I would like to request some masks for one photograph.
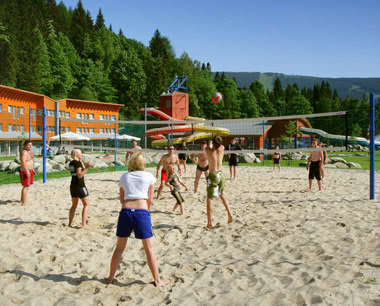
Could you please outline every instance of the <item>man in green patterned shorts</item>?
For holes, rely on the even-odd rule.
[[[225,185],[225,179],[221,170],[222,168],[222,162],[224,154],[224,147],[222,144],[222,138],[219,136],[215,136],[213,139],[213,148],[207,147],[206,152],[209,165],[209,171],[207,193],[207,215],[208,221],[207,228],[212,228],[212,199],[219,197],[222,201],[224,205],[227,212],[228,218],[228,224],[232,223],[232,217],[228,203],[227,199],[224,197],[223,193]]]

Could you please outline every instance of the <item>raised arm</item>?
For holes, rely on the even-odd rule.
[[[84,177],[87,172],[87,171],[92,164],[89,161],[86,165],[84,170],[80,170],[82,169],[80,167],[76,168],[76,174],[79,179],[83,177]]]

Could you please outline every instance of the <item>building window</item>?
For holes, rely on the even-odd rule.
[[[100,128],[100,133],[103,134],[104,134],[104,129],[102,128]]]
[[[90,133],[93,134],[94,132],[94,128],[90,128]]]
[[[11,132],[12,132],[12,124],[9,124],[8,127],[8,131]]]
[[[66,112],[66,118],[70,118],[70,113],[68,112]]]
[[[17,119],[17,108],[15,107],[13,107],[13,119]]]
[[[23,132],[24,132],[24,125],[20,125],[20,131]]]
[[[8,105],[8,113],[13,113],[13,107],[10,105]]]
[[[85,128],[82,128],[82,132],[84,135],[85,131]]]
[[[86,114],[82,113],[82,119],[86,119],[85,115]]]
[[[76,119],[81,119],[81,113],[77,113],[76,115]]]
[[[100,114],[100,120],[104,120],[104,115],[102,114]]]
[[[112,131],[113,134],[115,134],[115,128],[113,128]]]
[[[67,127],[66,130],[66,132],[70,132],[70,127]]]
[[[92,120],[94,119],[94,114],[89,114],[89,119]],[[1,107],[0,110],[1,112]]]
[[[21,107],[20,110],[20,114],[23,115],[24,115],[24,107]]]
[[[81,128],[79,127],[80,128],[76,128],[76,133],[81,133]]]
[[[116,121],[116,115],[113,115],[112,118],[113,121]]]
[[[0,104],[0,112],[2,112],[2,104]]]
[[[0,123],[0,131],[2,131],[2,123]]]

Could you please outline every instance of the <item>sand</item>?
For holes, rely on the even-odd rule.
[[[162,288],[154,288],[141,242],[134,238],[130,239],[114,284],[106,285],[102,279],[108,275],[111,256],[116,242],[115,231],[120,205],[118,199],[118,181],[123,172],[88,174],[85,178],[90,194],[89,224],[87,229],[79,229],[81,204],[74,220],[75,229],[67,226],[71,200],[69,190],[70,178],[53,179],[44,184],[37,182],[31,187],[28,206],[24,208],[18,204],[21,185],[0,186],[0,235],[1,239],[0,262],[0,305],[203,305],[380,305],[380,190],[377,186],[375,202],[369,200],[369,171],[328,169],[323,192],[317,192],[316,181],[313,187],[314,192],[304,192],[307,187],[307,171],[302,168],[283,168],[281,172],[274,172],[268,167],[239,167],[237,180],[227,180],[226,196],[229,200],[234,219],[233,224],[227,225],[227,216],[221,201],[214,201],[214,230],[206,230],[205,179],[201,179],[198,194],[192,192],[196,167],[190,166],[184,180],[191,190],[182,194],[186,200],[184,216],[171,212],[175,202],[167,188],[163,191],[161,200],[154,202],[151,213],[154,230],[154,244],[162,278],[170,280],[170,284]],[[224,174],[229,178],[228,168],[224,167]],[[379,171],[375,180],[380,181]]]

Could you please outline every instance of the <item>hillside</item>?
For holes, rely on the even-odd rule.
[[[280,73],[242,72],[224,72],[225,76],[228,77],[235,78],[239,88],[245,87],[248,88],[253,81],[260,80],[264,85],[266,89],[272,89],[274,81],[277,77],[279,77],[284,88],[289,84],[297,83],[299,90],[305,87],[308,88],[312,88],[316,83],[320,83],[323,81],[329,81],[331,89],[336,89],[341,98],[345,98],[346,96],[358,98],[362,98],[363,94],[371,92],[374,92],[377,97],[380,97],[380,78],[325,78],[294,75],[287,75]]]

